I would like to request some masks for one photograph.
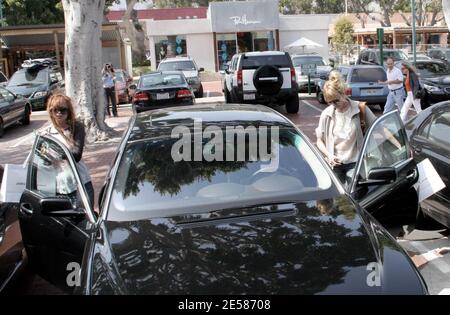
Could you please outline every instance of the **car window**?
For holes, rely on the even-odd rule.
[[[433,120],[432,120],[428,134],[428,139],[432,142],[439,145],[449,148],[450,146],[450,136],[449,138],[450,130],[450,111],[446,111],[448,112],[438,114],[433,116]]]
[[[125,76],[123,72],[115,72],[114,75],[115,76],[115,80],[116,82],[120,82],[124,83],[126,80],[125,81]]]
[[[399,119],[394,113],[384,117],[384,118],[376,124],[370,136],[367,140],[366,148],[362,157],[361,169],[360,169],[359,174],[360,178],[367,179],[369,173],[373,168],[384,167],[392,167],[408,159],[409,157],[406,142],[406,136],[403,131]]]
[[[185,60],[187,61],[179,61],[163,62],[159,64],[158,69],[158,70],[163,71],[172,71],[191,70],[196,70],[196,68],[193,62],[189,60]]]
[[[450,51],[447,51],[446,54],[446,59],[447,61],[450,60]]]
[[[280,68],[290,68],[291,66],[290,57],[285,54],[281,55],[276,55],[254,56],[245,56],[247,55],[242,56],[242,69],[256,69],[264,65],[269,65],[274,66]]]
[[[52,140],[40,137],[37,141],[34,151],[33,150],[31,173],[29,184],[30,184],[29,189],[41,196],[46,197],[66,196],[70,198],[75,206],[81,202],[81,200],[77,200],[77,193],[78,191],[76,179],[66,155],[60,146]]]
[[[423,63],[417,62],[415,66],[419,73],[422,77],[432,76],[436,76],[445,75],[449,74],[449,70],[447,66],[447,65],[435,62],[425,62]]]
[[[150,75],[141,77],[140,86],[140,88],[151,88],[161,86],[167,86],[184,84],[186,82],[184,78],[181,74],[153,74],[155,75]]]
[[[349,74],[349,69],[347,68],[338,68],[338,70],[341,74],[345,82],[346,80],[347,82],[348,72]]]
[[[18,86],[35,85],[48,84],[48,80],[49,76],[47,69],[42,69],[40,70],[19,70],[14,73],[9,82],[7,86]]]
[[[376,81],[380,80],[384,81],[387,79],[385,71],[381,68],[355,68],[351,73],[351,77],[350,82],[353,83],[378,82]]]
[[[3,101],[12,102],[10,101],[14,100],[14,98],[13,94],[8,91],[4,89],[0,89],[0,94],[2,98]]]
[[[362,55],[361,60],[367,62],[368,60],[368,53],[367,52],[363,52]]]
[[[179,143],[185,138],[161,137],[153,140],[141,141],[127,145],[119,165],[111,197],[111,207],[108,213],[108,220],[124,220],[134,215],[146,217],[193,213],[231,207],[236,202],[240,208],[244,204],[272,203],[276,200],[292,200],[304,195],[305,200],[317,200],[320,194],[328,194],[336,189],[324,166],[309,146],[295,130],[287,127],[279,129],[279,137],[273,139],[268,130],[265,135],[259,134],[259,138],[265,136],[273,154],[272,160],[262,160],[261,155],[262,149],[260,141],[256,141],[257,132],[254,126],[254,133],[246,134],[246,130],[223,128],[219,137],[224,149],[212,145],[209,138],[200,138],[200,152],[208,152],[212,154],[219,154],[223,158],[212,158],[204,155],[194,159],[189,155],[197,149],[195,143],[189,139],[181,149]],[[186,159],[174,158],[173,151],[188,154]],[[190,134],[191,130],[186,126],[180,133]],[[240,148],[238,143],[246,146]]]
[[[5,75],[1,72],[0,73],[0,83],[2,83],[8,81]]]
[[[397,50],[393,51],[387,51],[383,50],[383,60],[386,60],[388,57],[393,58],[394,61],[408,60],[408,56],[402,51]],[[380,53],[378,50],[376,53],[376,61],[380,60],[379,59]]]
[[[293,58],[293,63],[295,67],[301,66],[303,64],[314,64],[317,66],[325,66],[325,64],[322,58],[320,57],[297,57]]]

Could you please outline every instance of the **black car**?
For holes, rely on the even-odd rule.
[[[32,152],[26,188],[20,200],[20,227],[30,264],[38,274],[70,292],[85,294],[325,294],[341,293],[386,294],[427,294],[426,285],[409,257],[369,211],[381,218],[417,210],[417,196],[413,187],[416,171],[398,113],[391,112],[381,117],[369,130],[353,181],[347,193],[316,149],[292,122],[275,111],[260,105],[233,105],[205,104],[203,105],[162,109],[134,115],[123,138],[111,169],[100,192],[98,218],[94,213],[79,177],[73,157],[64,145],[49,136],[37,136]],[[72,199],[77,191],[67,190],[65,185],[59,185],[62,172],[77,184],[81,202]],[[386,127],[403,146],[394,149],[386,142]]]
[[[0,139],[4,134],[5,128],[18,122],[20,122],[24,125],[30,125],[31,106],[30,101],[24,98],[20,95],[16,95],[7,89],[0,87]]]
[[[43,63],[35,63],[30,67],[17,70],[10,79],[6,87],[15,94],[20,94],[29,100],[33,110],[46,109],[46,104],[48,99],[52,94],[57,93],[64,92],[65,83],[61,71],[58,69]]]
[[[380,65],[380,49],[365,49],[360,53],[356,62],[357,65]],[[408,61],[408,57],[402,50],[396,49],[383,49],[383,67],[386,68],[385,62],[388,57],[392,57],[394,61]]]
[[[446,63],[440,61],[432,60],[426,61],[417,61],[415,66],[419,74],[419,79],[421,84],[425,90],[425,94],[421,101],[422,108],[426,108],[435,103],[450,100],[450,69]]]
[[[440,47],[442,48],[437,47],[439,48],[432,48],[427,51],[427,55],[433,59],[442,61],[446,63],[450,66],[450,48],[446,48]]]
[[[130,88],[135,89],[132,104],[134,112],[138,113],[144,111],[154,109],[179,105],[193,105],[195,101],[195,97],[185,77],[181,71],[160,71],[147,74],[141,76],[137,86],[131,84]]]
[[[434,219],[445,226],[450,227],[450,103],[449,101],[436,104],[421,112],[407,123],[405,127],[408,134],[416,163],[420,162],[427,158],[429,159],[445,184],[445,188],[426,199],[421,204],[421,208],[424,214]]]

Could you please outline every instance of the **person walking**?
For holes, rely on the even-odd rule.
[[[406,77],[404,83],[407,94],[407,96],[402,108],[400,115],[403,122],[407,121],[408,112],[413,104],[417,114],[422,111],[421,107],[420,98],[421,88],[417,74],[412,66],[405,62],[402,62],[402,72]]]
[[[392,57],[388,57],[386,61],[387,67],[387,72],[386,70],[387,77],[387,81],[378,81],[379,84],[384,84],[388,85],[389,92],[384,108],[383,114],[393,110],[396,104],[400,112],[403,106],[403,102],[405,98],[405,91],[403,85],[403,74],[401,70],[394,66],[394,61]]]
[[[102,71],[102,77],[103,85],[105,96],[105,101],[106,113],[111,117],[111,113],[109,108],[109,104],[111,101],[111,107],[114,117],[118,117],[117,110],[115,90],[114,71],[111,64],[105,64],[105,65]]]
[[[377,118],[367,106],[363,103],[350,100],[345,94],[345,83],[338,71],[332,71],[324,85],[323,92],[325,100],[329,105],[321,114],[318,127],[316,128],[317,146],[324,156],[341,182],[346,183],[350,173],[348,172],[355,168],[358,155],[362,148],[365,129],[368,129]]]
[[[81,180],[85,187],[92,207],[94,204],[94,190],[89,172],[87,167],[82,159],[85,140],[85,129],[83,124],[75,119],[75,112],[70,98],[61,94],[55,94],[50,97],[48,101],[47,109],[50,119],[50,126],[47,130],[47,133],[63,143],[71,152],[76,162],[77,169],[79,173]],[[76,201],[80,202],[80,197],[78,196]]]

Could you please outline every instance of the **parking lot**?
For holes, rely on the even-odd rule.
[[[441,257],[430,256],[434,250],[445,247],[450,247],[450,242],[448,238],[448,230],[442,229],[438,226],[434,229],[427,231],[414,230],[414,226],[400,226],[389,229],[390,232],[413,259],[427,283],[430,294],[450,294],[450,253],[443,253]],[[17,125],[10,127],[5,135],[0,141],[0,149],[2,153],[0,157],[0,163],[22,163],[30,150],[33,139],[34,130],[41,128],[47,123],[47,113],[43,111],[37,111],[32,114],[30,126]],[[85,160],[91,172],[96,194],[99,191],[117,146],[119,138],[103,143],[90,144],[86,146]],[[300,94],[300,105],[298,114],[286,114],[282,106],[278,110],[299,126],[303,133],[314,142],[315,140],[314,130],[317,126],[320,114],[327,106],[316,101],[314,95]],[[58,294],[62,292],[28,270],[22,277],[17,280],[17,285],[12,289],[15,293],[38,294]],[[130,105],[120,105],[119,110],[119,118],[107,118],[108,125],[119,131],[124,130],[131,115]],[[208,83],[205,94],[211,96],[196,100],[197,103],[224,102],[219,82]],[[380,109],[376,106],[372,108],[377,117],[381,115]],[[410,115],[415,113],[411,110]]]

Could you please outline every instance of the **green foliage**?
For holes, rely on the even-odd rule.
[[[60,0],[7,0],[3,2],[4,9],[3,14],[6,25],[24,25],[47,24],[51,24],[64,23],[64,13],[60,4]]]
[[[336,22],[335,27],[335,33],[332,39],[333,44],[339,52],[344,53],[348,53],[350,45],[354,44],[353,34],[354,30],[352,21],[344,16],[339,18]]]

